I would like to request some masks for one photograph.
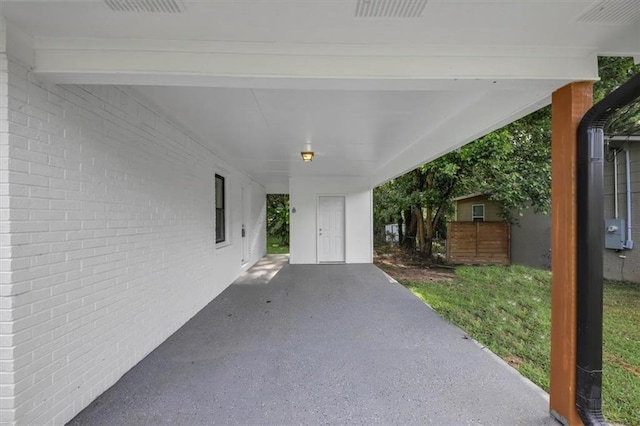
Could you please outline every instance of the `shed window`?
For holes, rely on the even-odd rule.
[[[485,213],[484,204],[475,204],[477,205],[472,205],[472,221],[477,222],[483,222],[485,219]]]
[[[225,178],[216,174],[215,177],[215,214],[216,228],[215,233],[216,239],[216,243],[220,243],[226,241],[225,210]]]

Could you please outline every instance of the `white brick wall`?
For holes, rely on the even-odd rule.
[[[8,170],[9,166],[8,155],[9,150],[8,139],[8,63],[6,54],[0,51],[0,293],[2,295],[3,288],[9,284],[11,266],[18,264],[11,259],[11,249],[9,248],[10,236],[8,228],[8,221],[10,217],[9,202]],[[11,319],[15,315],[10,308],[9,299],[0,297],[0,425],[4,423],[11,418],[9,413],[5,413],[2,408],[12,406],[13,402],[10,398],[15,380],[14,367],[19,366],[19,362],[12,359],[9,348],[5,348],[4,338],[11,333],[13,328],[10,324]],[[2,41],[0,40],[0,50],[3,50]],[[0,28],[0,38],[4,36]]]
[[[206,145],[194,139],[130,90],[111,86],[59,86],[39,81],[25,69],[0,55],[0,196],[1,206],[0,297],[0,396],[2,422],[22,424],[64,424],[223,290],[241,271],[241,245],[240,231],[241,185],[251,188],[247,228],[251,244],[251,264],[265,253],[264,189],[215,156]],[[214,173],[225,174],[231,221],[228,225],[231,245],[215,248]]]
[[[640,282],[640,142],[630,142],[630,161],[632,212],[632,234],[634,242],[634,249],[618,252],[608,249],[604,249],[604,278],[619,280],[625,280]],[[605,218],[609,219],[614,218],[614,169],[613,162],[607,161],[604,166],[605,180],[604,186],[605,202]],[[626,184],[625,153],[618,153],[618,185],[619,217],[626,220]]]

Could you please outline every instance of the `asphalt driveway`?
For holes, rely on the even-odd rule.
[[[394,282],[373,265],[286,265],[269,281],[243,279],[232,285],[75,418],[71,425],[134,425],[157,424],[195,425],[213,424],[232,425],[266,424],[273,425],[308,424],[435,424],[439,425],[482,424],[555,424],[548,415],[547,395],[488,351],[466,337],[464,332],[444,320],[402,286]]]

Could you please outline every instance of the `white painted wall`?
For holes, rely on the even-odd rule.
[[[246,234],[245,238],[248,245],[248,257],[242,268],[242,272],[246,271],[258,260],[266,254],[266,195],[264,187],[246,178],[244,178],[244,184],[247,189],[247,199],[245,203],[246,212],[244,217],[245,223]],[[238,233],[239,226],[234,228]]]
[[[1,204],[0,297],[0,423],[5,424],[64,424],[227,287],[241,273],[240,198],[242,184],[249,186],[251,211],[247,225],[252,264],[265,253],[265,189],[219,158],[201,143],[128,89],[111,86],[59,86],[39,81],[25,68],[10,60],[0,51],[0,200]],[[226,176],[229,214],[229,244],[218,248],[215,243],[214,173]]]
[[[346,263],[371,263],[373,259],[372,230],[372,191],[366,179],[347,177],[294,177],[290,177],[290,207],[296,211],[290,215],[290,264],[317,264],[317,215],[318,197],[322,195],[345,195],[345,255]]]

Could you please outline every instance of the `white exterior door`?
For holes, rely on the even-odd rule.
[[[317,229],[318,241],[318,262],[345,262],[345,225],[344,221],[345,213],[345,196],[320,196],[318,200],[318,225]]]

